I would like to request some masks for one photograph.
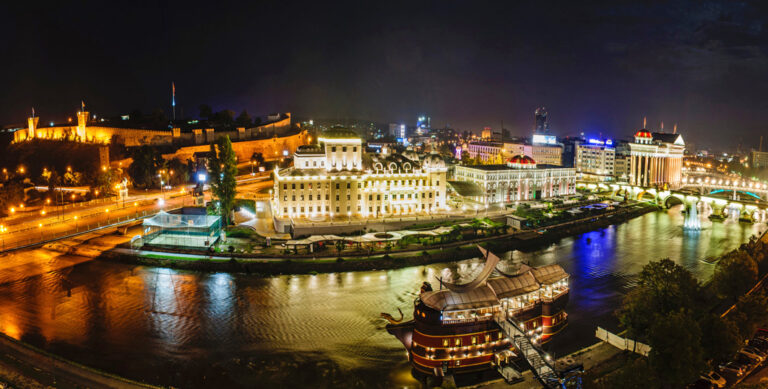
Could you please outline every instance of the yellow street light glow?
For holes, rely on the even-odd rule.
[[[105,213],[108,213],[109,211],[108,207],[106,210],[105,208]]]
[[[43,211],[42,209],[41,214],[43,217],[46,213],[46,211],[44,210]]]
[[[74,220],[77,220],[78,218],[78,217],[76,214],[74,217]]]
[[[42,228],[42,223],[39,223],[39,227]]]

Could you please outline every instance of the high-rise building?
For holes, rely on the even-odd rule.
[[[750,159],[751,167],[758,168],[764,168],[768,167],[768,152],[755,150],[750,151]]]
[[[615,151],[612,140],[608,139],[603,140],[597,139],[589,139],[585,142],[579,143],[575,145],[575,158],[574,165],[576,169],[577,175],[580,179],[588,181],[608,181],[612,180],[615,173],[614,167],[615,159]]]
[[[549,120],[548,113],[545,107],[540,107],[535,110],[535,121],[534,134],[543,134],[549,132]]]

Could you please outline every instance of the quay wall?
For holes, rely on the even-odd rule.
[[[281,137],[276,137],[264,139],[239,141],[237,137],[231,137],[233,149],[237,155],[238,161],[248,161],[254,153],[261,153],[265,160],[272,160],[281,158],[286,151],[289,156],[292,156],[298,146],[308,144],[308,134],[305,130],[292,135]],[[210,144],[203,144],[194,146],[181,147],[173,153],[163,154],[163,159],[170,160],[176,158],[185,161],[193,158],[194,153],[199,152],[210,152]]]
[[[511,234],[480,238],[469,241],[456,242],[417,250],[393,250],[387,254],[351,256],[342,254],[343,260],[339,261],[336,256],[314,258],[310,256],[293,254],[278,258],[256,258],[241,254],[227,254],[231,259],[207,259],[195,260],[173,259],[173,253],[169,252],[169,258],[153,258],[136,255],[129,251],[106,251],[98,258],[121,262],[202,271],[219,271],[251,273],[265,276],[279,274],[302,274],[332,272],[382,270],[461,260],[479,256],[476,245],[480,244],[491,251],[500,252],[516,249],[523,250],[530,250],[545,246],[562,238],[624,222],[635,217],[658,210],[658,207],[647,206],[610,218],[599,218],[591,223],[583,223],[550,230],[547,233],[534,238],[522,240]]]

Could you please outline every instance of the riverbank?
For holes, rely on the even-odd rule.
[[[69,387],[75,388],[80,387],[94,388],[96,387],[122,389],[150,389],[159,387],[134,381],[85,366],[50,353],[0,333],[0,384],[7,382],[11,387],[22,388]]]
[[[213,255],[134,250],[125,248],[117,248],[103,252],[98,258],[113,261],[188,270],[218,272],[239,272],[266,276],[280,274],[304,274],[393,269],[443,262],[451,262],[475,257],[479,254],[475,246],[480,245],[494,252],[514,250],[532,250],[555,242],[563,238],[621,223],[647,213],[659,210],[657,206],[646,203],[640,203],[620,211],[583,220],[578,220],[540,229],[536,231],[530,230],[509,234],[482,237],[463,241],[430,246],[425,248],[406,250],[393,250],[387,253],[375,255],[360,254],[337,256],[314,257],[294,255],[290,256],[263,258],[238,255]]]

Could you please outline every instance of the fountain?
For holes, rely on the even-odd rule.
[[[701,230],[701,224],[698,216],[697,207],[695,203],[689,205],[688,213],[686,213],[684,224],[684,229],[690,231],[697,231]]]

